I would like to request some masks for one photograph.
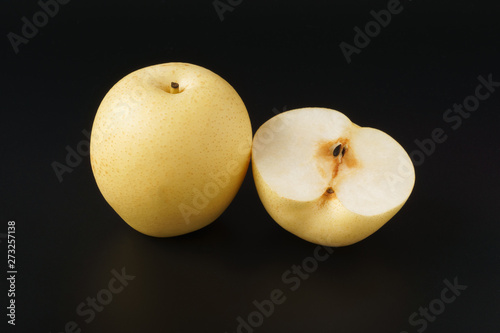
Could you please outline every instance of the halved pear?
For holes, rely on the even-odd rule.
[[[303,108],[285,112],[273,117],[260,127],[254,137],[252,151],[252,166],[256,187],[260,198],[267,211],[275,221],[288,231],[306,240],[317,244],[329,246],[346,246],[357,242],[367,237],[376,231],[397,213],[407,200],[414,186],[415,174],[411,159],[399,143],[382,131],[367,127],[360,127],[352,122],[343,114],[335,110],[323,108]]]

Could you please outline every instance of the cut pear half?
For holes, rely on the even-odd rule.
[[[380,130],[366,127],[360,127],[353,123],[343,114],[334,110],[323,108],[304,108],[284,112],[274,117],[261,126],[253,138],[252,163],[257,190],[264,205],[272,217],[286,229],[305,239],[324,245],[347,245],[364,238],[378,229],[394,215],[407,200],[413,188],[415,179],[414,168],[408,155],[398,142]]]

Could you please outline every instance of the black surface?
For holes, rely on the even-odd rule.
[[[285,299],[254,332],[500,332],[499,167],[500,87],[454,130],[443,118],[445,111],[474,93],[480,76],[500,82],[500,5],[493,1],[402,1],[402,11],[347,64],[339,45],[343,41],[352,45],[356,26],[361,27],[373,19],[369,11],[387,8],[387,1],[231,1],[237,5],[220,20],[212,1],[69,1],[16,54],[7,38],[9,32],[20,34],[24,16],[30,20],[41,9],[35,0],[1,2],[2,47],[1,190],[0,233],[7,233],[7,221],[16,221],[16,326],[7,325],[6,238],[0,243],[2,262],[2,332],[64,332],[71,320],[84,332],[236,332],[239,316],[246,319],[257,309],[252,302],[267,300],[274,289],[280,289]],[[109,88],[124,75],[144,66],[178,60],[201,65],[221,75],[237,90],[247,106],[254,130],[274,115],[273,111],[308,106],[320,106],[339,109],[359,125],[378,128],[390,134],[410,152],[419,149],[415,141],[429,139],[433,130],[441,127],[448,138],[416,167],[416,185],[409,201],[389,223],[365,241],[335,251],[304,279],[288,280],[296,274],[286,272],[313,255],[316,246],[291,235],[272,221],[259,201],[250,171],[234,201],[216,222],[197,232],[167,240],[144,236],[127,226],[103,199],[92,176],[88,155],[60,182],[51,166],[54,160],[64,164],[68,148],[75,149],[86,141],[98,105]],[[86,324],[89,314],[78,315],[78,305],[107,288],[114,269],[136,277]],[[446,283],[455,281],[468,288],[441,310],[439,300]],[[431,304],[440,315],[411,324],[408,318]]]

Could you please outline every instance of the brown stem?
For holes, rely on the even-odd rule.
[[[171,86],[170,93],[175,94],[179,93],[179,84],[176,82],[171,82]]]

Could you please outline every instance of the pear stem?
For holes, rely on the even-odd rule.
[[[171,86],[170,93],[175,94],[179,93],[179,84],[176,82],[171,82]]]

